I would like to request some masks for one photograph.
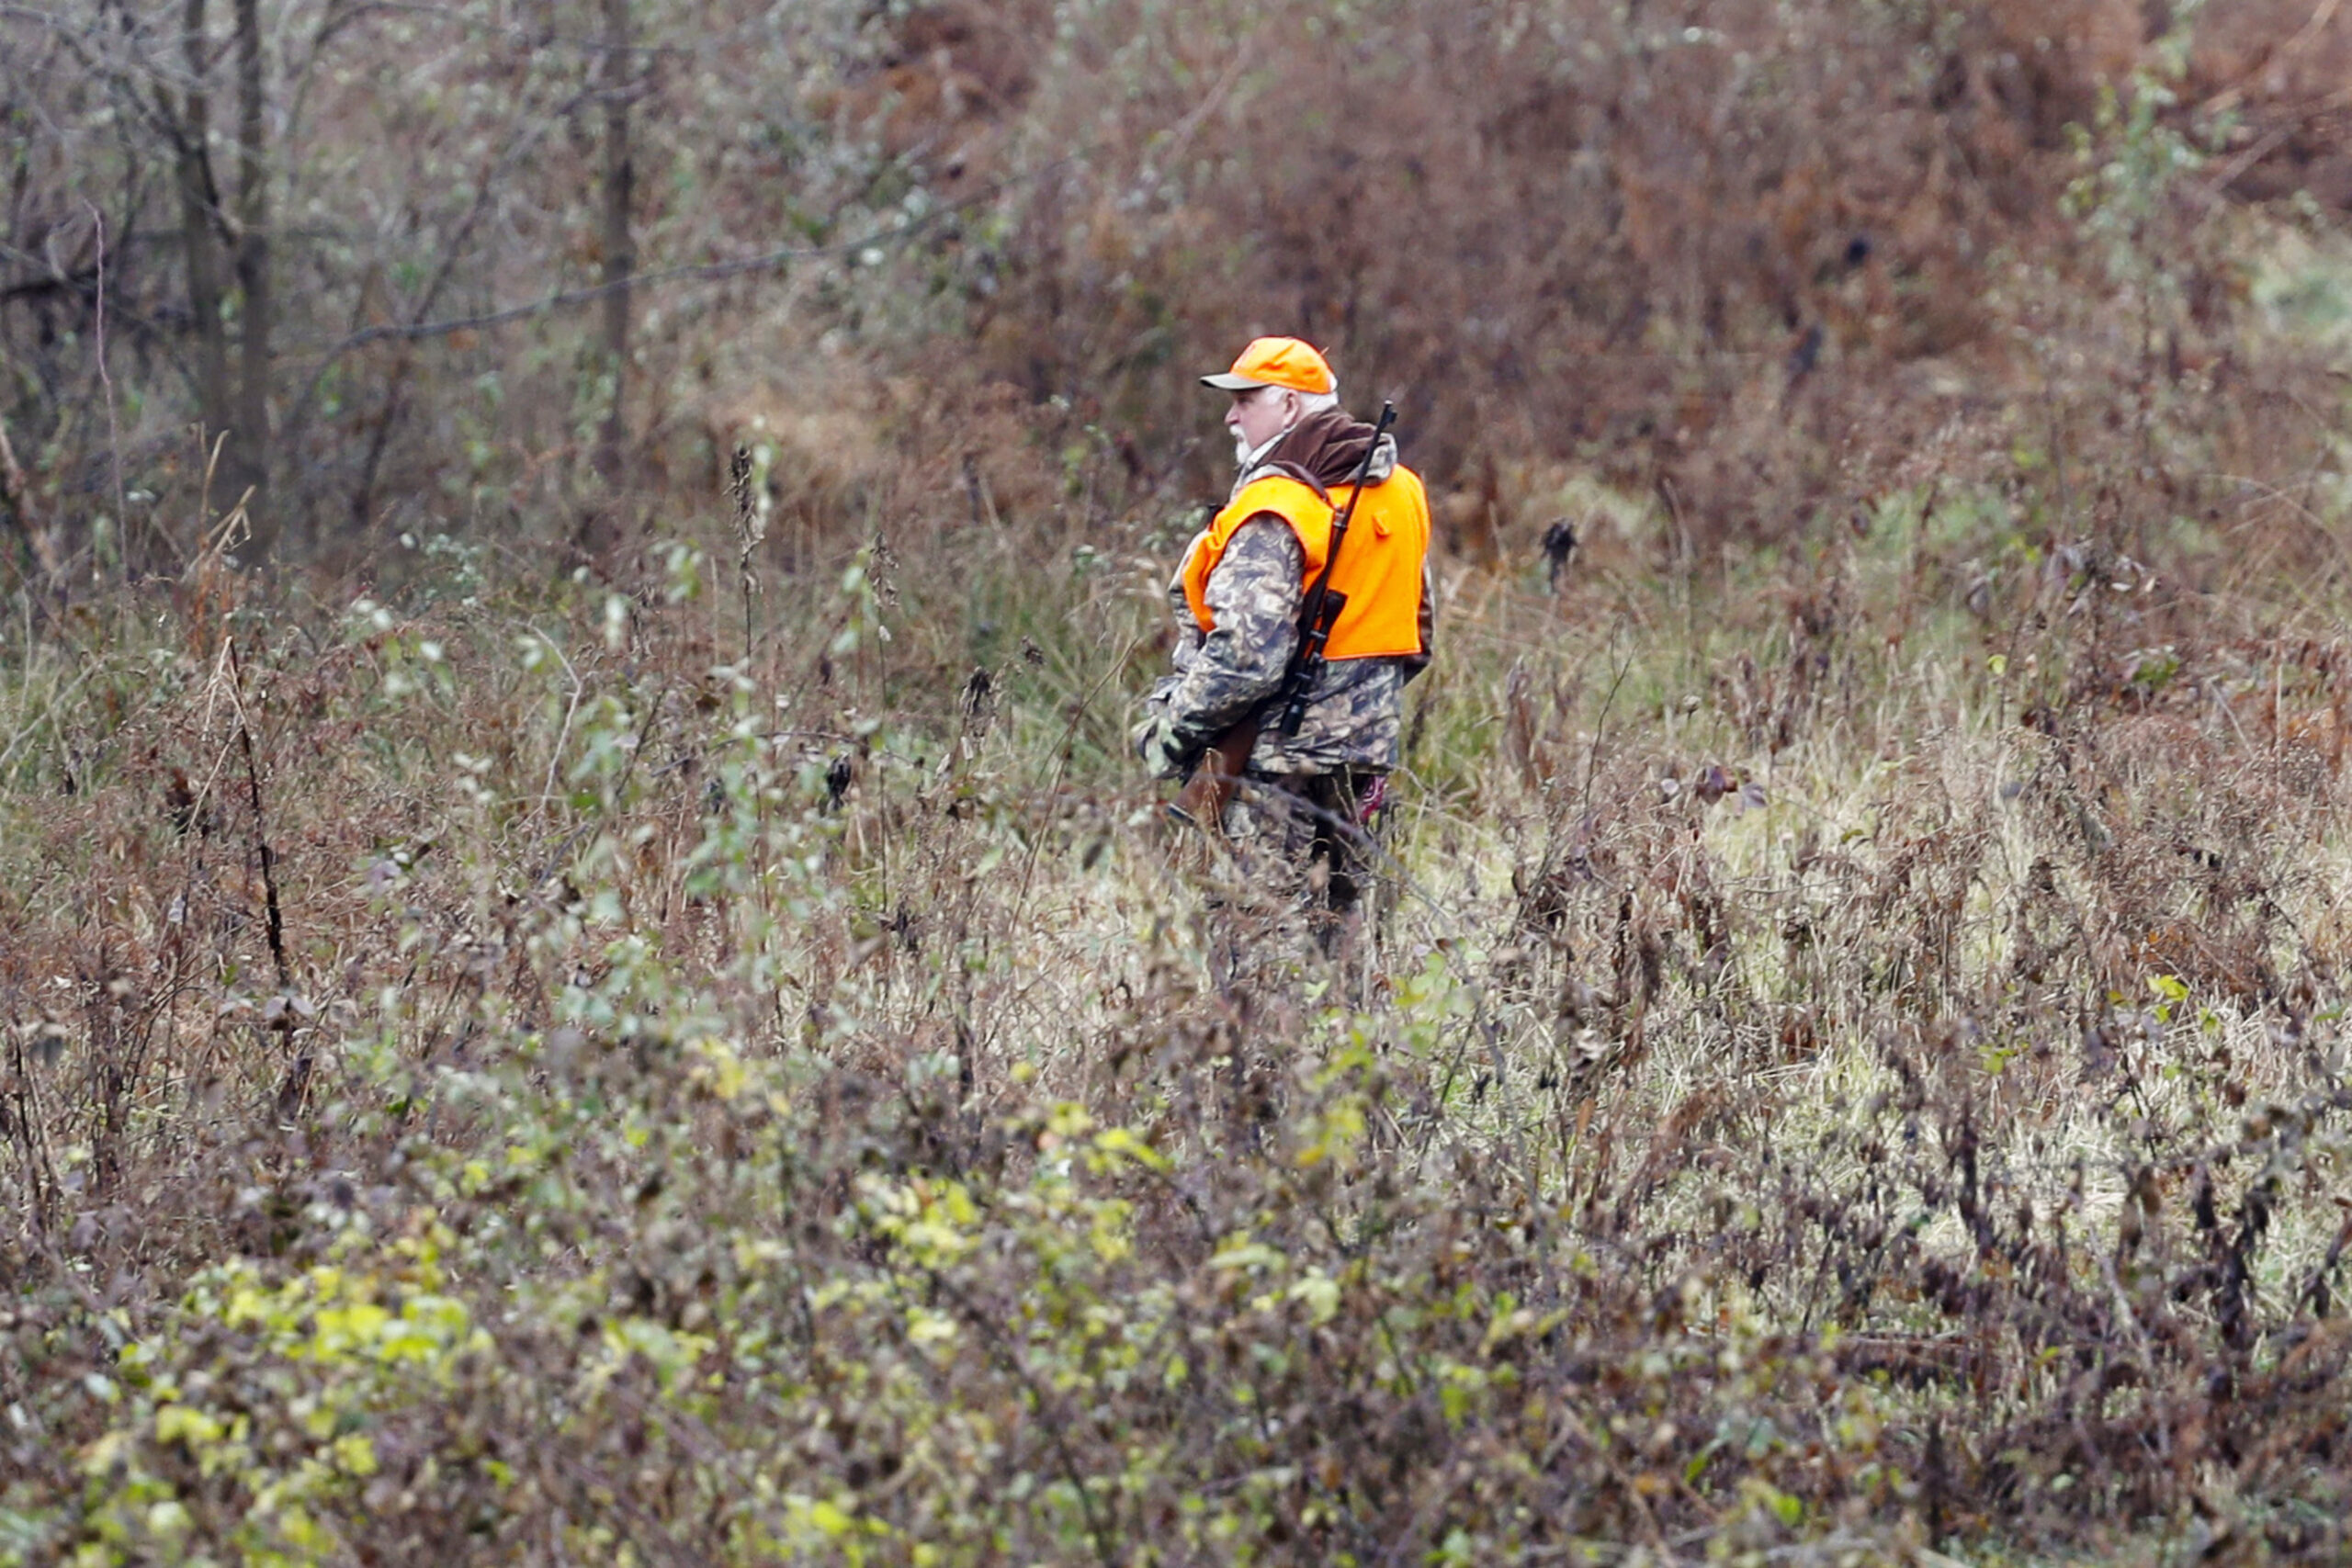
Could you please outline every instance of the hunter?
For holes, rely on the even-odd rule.
[[[1158,777],[1190,775],[1222,740],[1230,753],[1254,734],[1241,778],[1216,823],[1238,850],[1260,850],[1261,874],[1324,893],[1335,917],[1352,913],[1364,874],[1363,827],[1385,801],[1386,775],[1398,761],[1402,690],[1430,661],[1431,615],[1426,560],[1431,521],[1421,479],[1398,462],[1395,440],[1341,409],[1332,368],[1315,348],[1294,337],[1254,340],[1225,373],[1202,377],[1204,385],[1231,394],[1224,422],[1232,433],[1238,471],[1227,502],[1192,543],[1168,592],[1179,631],[1171,674],[1156,683],[1134,738],[1138,754]],[[1304,717],[1287,735],[1273,712],[1302,642],[1302,610],[1324,569],[1334,529],[1360,473],[1366,479],[1331,568],[1328,586],[1346,598],[1306,687]]]

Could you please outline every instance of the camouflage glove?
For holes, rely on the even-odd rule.
[[[1163,715],[1154,714],[1136,726],[1131,732],[1130,739],[1136,753],[1155,778],[1176,778],[1182,776],[1188,759],[1185,749],[1179,745],[1173,727]]]

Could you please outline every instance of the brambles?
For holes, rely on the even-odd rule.
[[[1768,1550],[1895,1558],[1938,1540],[2098,1551],[2232,1539],[2279,1552],[2340,1546],[2344,1127],[2329,645],[2227,633],[2134,578],[2055,570],[2020,619],[1919,619],[1911,578],[1980,541],[1934,546],[1894,517],[1806,565],[1730,567],[1721,588],[1551,582],[1538,559],[1455,618],[1426,724],[1475,743],[1400,798],[1393,896],[1367,1001],[1317,976],[1244,999],[1209,987],[1194,933],[1201,889],[1169,868],[1151,806],[1117,761],[1115,692],[1158,592],[1036,541],[1053,593],[1092,604],[1057,649],[973,668],[958,606],[996,602],[967,570],[864,549],[831,585],[777,584],[777,626],[819,628],[726,666],[745,603],[682,541],[645,593],[523,599],[509,586],[245,624],[243,718],[265,793],[289,985],[278,984],[237,726],[210,660],[123,622],[107,665],[51,717],[8,833],[7,1299],[6,1542],[18,1560],[423,1561],[484,1552],[526,1561],[1356,1561]],[[1720,606],[1690,640],[1612,634],[1687,592]]]
[[[756,188],[771,227],[838,240],[860,215],[907,214],[902,243],[807,265],[808,299],[637,298],[648,347],[643,532],[583,562],[571,476],[614,401],[549,313],[535,357],[484,337],[353,342],[273,449],[335,455],[276,494],[402,497],[365,585],[239,570],[155,392],[120,457],[152,516],[95,583],[72,489],[102,456],[50,406],[5,486],[25,551],[0,690],[0,1562],[1162,1563],[2343,1556],[2347,1545],[2346,1145],[2342,396],[2321,335],[2348,276],[2312,210],[2235,200],[2321,135],[2275,87],[2337,50],[2327,27],[2257,72],[2243,17],[2123,7],[1716,6],[1690,26],[1571,4],[1306,12],[1243,5],[1210,37],[1176,8],[1057,5],[1068,71],[1040,72],[977,12],[893,9],[770,100],[728,28],[680,44],[647,12],[645,254],[679,237],[652,151],[690,143],[711,215]],[[1163,589],[1221,451],[1180,367],[1292,296],[1378,376],[1410,378],[1463,548],[1441,563],[1439,663],[1414,689],[1370,952],[1336,968],[1285,952],[1220,988],[1209,950],[1238,898],[1132,773],[1125,709],[1166,637]],[[504,165],[580,60],[502,33],[520,74],[435,133]],[[1358,124],[1285,116],[1252,71],[1288,51],[1316,102],[1382,84],[1391,158],[1346,163]],[[547,250],[567,220],[483,178],[442,229]],[[284,319],[369,320],[329,256]],[[125,244],[118,280],[167,337],[174,281]],[[1355,212],[1414,211],[1414,245],[1350,251]],[[755,156],[663,106],[710,107],[759,125]],[[404,267],[395,321],[438,310],[433,267]],[[455,101],[486,53],[435,54]],[[73,278],[12,296],[69,317]],[[368,396],[365,349],[402,347]]]

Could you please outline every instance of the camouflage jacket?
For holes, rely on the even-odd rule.
[[[1267,703],[1282,685],[1299,640],[1304,553],[1291,528],[1278,518],[1261,514],[1236,530],[1204,588],[1215,629],[1204,636],[1185,602],[1181,567],[1168,592],[1178,631],[1173,673],[1159,680],[1147,700],[1147,707],[1172,722],[1180,746],[1196,751]],[[1250,771],[1266,775],[1324,774],[1343,769],[1386,773],[1398,762],[1402,687],[1427,663],[1426,657],[1357,659],[1326,662],[1310,690],[1307,708],[1297,735],[1277,735],[1270,715],[1250,758]],[[1385,439],[1373,468],[1375,483],[1395,467],[1394,446]],[[1430,596],[1425,574],[1422,598],[1423,648],[1429,648]],[[1234,493],[1257,476],[1254,470],[1241,475]]]

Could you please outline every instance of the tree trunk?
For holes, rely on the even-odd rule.
[[[239,379],[236,402],[236,429],[231,444],[239,457],[234,473],[238,490],[252,488],[249,508],[254,556],[266,552],[273,538],[266,502],[269,453],[268,400],[274,325],[266,135],[265,65],[259,0],[235,0],[235,19],[239,99],[239,159],[235,267],[242,297]]]
[[[634,170],[630,141],[630,114],[635,87],[629,62],[630,28],[628,0],[604,0],[605,197],[603,236],[605,297],[602,339],[603,358],[612,378],[610,401],[599,435],[594,467],[608,487],[617,487],[624,478],[626,431],[623,401],[628,360],[631,294],[628,282],[637,269],[631,223]]]
[[[177,138],[177,177],[183,229],[188,310],[196,341],[197,390],[199,417],[207,446],[234,425],[234,412],[230,402],[228,349],[222,316],[222,261],[219,238],[219,203],[207,149],[209,131],[207,0],[187,0],[184,8],[183,55],[188,81]]]

